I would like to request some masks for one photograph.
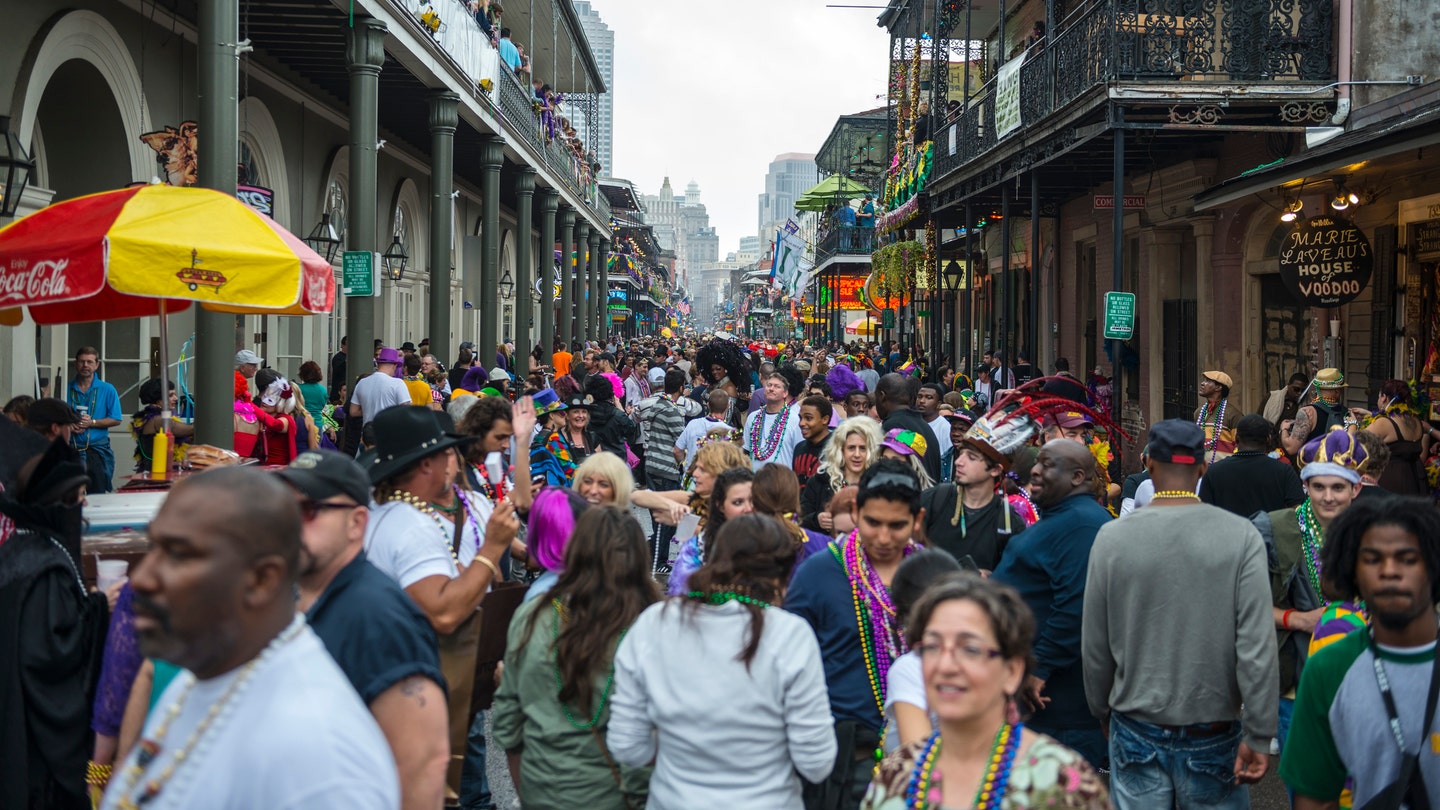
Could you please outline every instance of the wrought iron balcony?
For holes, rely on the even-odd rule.
[[[1020,58],[1018,98],[997,92],[997,77],[992,75],[961,107],[936,121],[936,172],[940,177],[982,156],[1010,136],[1042,125],[1047,118],[1080,105],[1103,103],[1102,86],[1162,86],[1166,97],[1181,103],[1190,95],[1214,91],[1220,85],[1324,85],[1332,80],[1332,0],[1094,0],[1071,13],[1054,32],[1029,48]],[[998,137],[997,110],[1002,121],[1011,120],[1018,109],[1019,127]],[[956,125],[951,153],[949,125]]]
[[[835,225],[822,235],[818,245],[817,263],[831,256],[840,255],[868,255],[874,251],[874,228],[866,226],[843,226]]]

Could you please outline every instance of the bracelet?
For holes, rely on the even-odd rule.
[[[477,554],[474,560],[483,564],[491,570],[496,579],[501,579],[502,575],[498,566],[487,558]]]
[[[1283,628],[1288,630],[1291,629],[1289,623],[1289,616],[1296,611],[1293,609],[1287,609],[1282,614],[1281,620]]]
[[[97,763],[92,760],[87,763],[86,785],[94,787],[102,788],[106,786],[110,778],[112,771],[112,764],[101,764]]]

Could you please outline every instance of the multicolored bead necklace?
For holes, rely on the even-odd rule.
[[[977,790],[972,806],[978,810],[999,810],[1004,797],[1010,773],[1018,751],[1023,729],[1023,723],[1012,724],[1004,723],[997,732],[983,779]],[[940,732],[931,735],[917,759],[905,796],[905,807],[911,810],[940,810],[942,803],[939,787],[940,775],[934,772],[941,745]]]
[[[491,500],[491,502],[498,505],[506,496],[506,477],[513,476],[513,464],[509,467],[506,474],[497,482],[491,482],[489,477],[488,468],[484,463],[472,465],[477,474],[481,493]]]
[[[116,805],[124,810],[135,810],[157,798],[182,764],[198,759],[198,745],[204,741],[207,733],[245,687],[249,680],[276,651],[298,636],[307,627],[303,615],[297,614],[286,628],[272,640],[260,654],[245,664],[163,769],[155,778],[147,781],[138,797],[134,792],[148,769],[159,755],[171,725],[181,712],[198,679],[188,673],[182,676],[191,679],[181,689],[166,711],[164,718],[151,735],[144,736],[138,743],[135,761],[126,770],[126,782]]]
[[[1223,428],[1225,411],[1228,403],[1228,399],[1221,399],[1213,425],[1213,432],[1209,444],[1210,456],[1207,463],[1214,463],[1218,454],[1218,445],[1221,432]],[[1210,406],[1208,401],[1201,406],[1196,424],[1204,430]]]
[[[1320,555],[1324,540],[1324,531],[1317,520],[1311,500],[1307,499],[1296,510],[1301,537],[1302,554],[1306,575],[1314,590],[1315,595],[1323,601],[1321,586],[1322,565]]]
[[[773,457],[778,450],[787,426],[791,405],[787,403],[779,413],[778,417],[764,438],[764,445],[762,450],[761,441],[761,435],[764,425],[766,412],[762,410],[756,418],[756,423],[752,427],[749,438],[749,448],[751,457],[757,461],[766,461]]]
[[[883,715],[888,672],[893,661],[905,652],[905,643],[899,632],[896,608],[879,574],[862,551],[857,530],[853,530],[843,542],[832,542],[829,547],[850,581],[857,625],[861,639],[867,675],[878,710]],[[913,544],[907,546],[903,553],[907,556],[915,550]]]
[[[576,730],[588,730],[594,728],[598,723],[610,696],[614,681],[615,669],[612,652],[611,667],[600,699],[590,719],[582,722],[575,719],[569,707],[561,700],[560,704],[568,721]],[[552,650],[557,648],[561,624],[568,619],[568,610],[558,598],[552,598],[551,602],[555,613],[555,621],[552,627]],[[553,668],[558,696],[558,692],[563,689],[563,679],[558,663],[558,648],[557,658]],[[628,629],[620,632],[616,642],[616,650]]]

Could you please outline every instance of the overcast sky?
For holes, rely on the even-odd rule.
[[[884,105],[887,34],[875,24],[880,8],[826,8],[826,0],[592,0],[592,6],[615,33],[614,167],[606,170],[633,182],[642,193],[655,194],[667,173],[677,195],[694,178],[718,235],[721,260],[757,227],[757,203],[771,159],[784,152],[816,153],[838,116]],[[836,4],[883,6],[883,0],[827,0]]]

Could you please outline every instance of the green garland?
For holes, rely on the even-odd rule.
[[[914,288],[917,276],[925,266],[927,253],[926,246],[920,241],[911,240],[892,243],[874,252],[871,257],[872,274],[875,278],[874,291],[876,295],[886,298],[910,292]]]

